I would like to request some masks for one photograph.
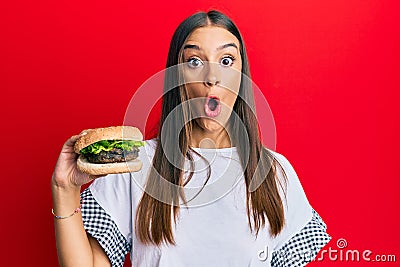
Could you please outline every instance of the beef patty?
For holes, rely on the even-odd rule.
[[[108,151],[101,151],[100,153],[96,154],[89,153],[85,155],[85,156],[89,162],[94,163],[104,163],[123,162],[133,160],[137,158],[138,156],[139,149],[136,147],[132,147],[134,148],[130,151],[123,150],[118,148],[113,148],[112,150]]]

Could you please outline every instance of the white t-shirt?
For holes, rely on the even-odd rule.
[[[96,201],[114,221],[120,232],[131,244],[131,259],[133,267],[156,266],[162,267],[213,266],[217,267],[224,266],[270,266],[271,253],[282,246],[305,226],[312,219],[312,208],[309,203],[294,169],[285,157],[280,154],[270,150],[285,170],[288,178],[286,198],[283,198],[285,209],[285,228],[275,239],[270,236],[268,221],[265,228],[261,228],[257,237],[250,231],[246,209],[246,189],[243,177],[243,171],[239,161],[239,156],[235,147],[218,149],[207,149],[193,148],[207,159],[211,167],[211,176],[203,190],[196,196],[196,194],[203,185],[207,176],[207,164],[195,154],[195,172],[191,180],[185,187],[186,200],[196,197],[188,203],[188,207],[181,206],[176,225],[172,230],[176,245],[163,245],[159,247],[155,246],[142,244],[135,236],[134,223],[137,205],[141,198],[148,173],[150,169],[156,145],[156,139],[146,141],[146,146],[140,148],[139,159],[144,163],[140,172],[110,175],[95,180],[89,188]]]

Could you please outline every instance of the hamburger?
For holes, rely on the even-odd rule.
[[[86,134],[79,138],[74,145],[74,151],[78,154],[80,154],[77,161],[77,168],[82,172],[93,175],[101,175],[117,173],[123,173],[139,171],[142,167],[142,162],[138,159],[139,153],[139,147],[144,146],[143,136],[138,128],[130,126],[114,126],[112,127],[100,128],[85,130]]]

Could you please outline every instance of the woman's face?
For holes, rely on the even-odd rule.
[[[207,132],[218,132],[225,128],[232,111],[240,87],[242,62],[239,49],[240,45],[238,39],[232,34],[224,28],[213,26],[207,26],[196,29],[192,32],[183,46],[183,71],[187,93],[189,97],[189,102],[192,113],[195,118],[195,125]]]

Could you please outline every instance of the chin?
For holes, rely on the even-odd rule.
[[[198,123],[199,126],[204,130],[208,132],[213,132],[220,131],[224,129],[225,129],[224,124],[223,124],[215,119],[207,118],[202,118]]]

